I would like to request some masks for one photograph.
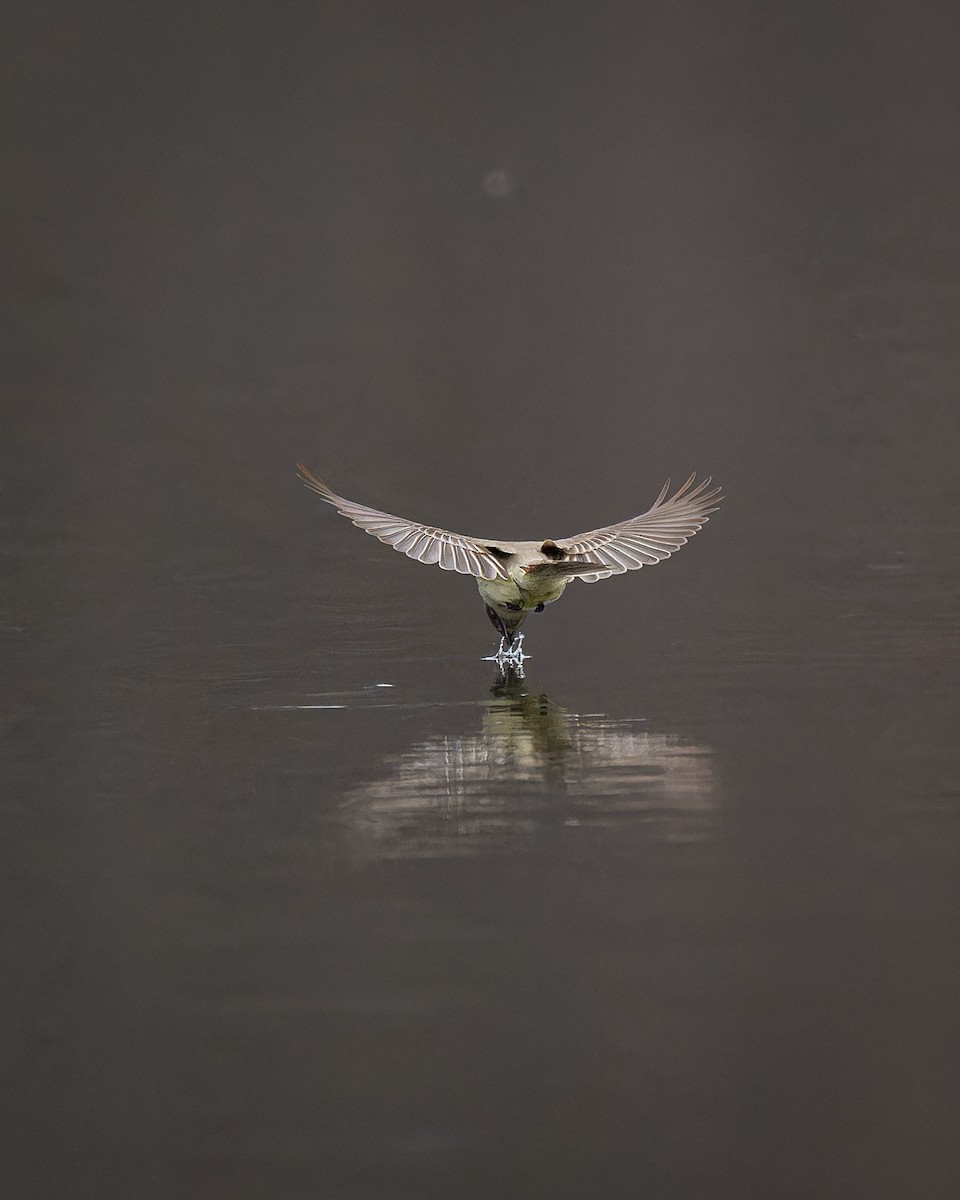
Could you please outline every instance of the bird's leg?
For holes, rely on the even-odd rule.
[[[497,651],[494,655],[485,657],[483,661],[494,661],[502,668],[506,666],[517,667],[522,671],[523,661],[530,656],[524,653],[522,646],[524,636],[522,632],[517,632],[511,642],[507,641],[506,637],[502,636]]]
[[[506,638],[501,636],[499,645],[496,653],[490,656],[486,656],[482,661],[494,661],[501,665],[506,654],[508,654]]]
[[[500,668],[504,674],[513,673],[522,680],[525,674],[523,665],[525,658],[530,657],[524,654],[522,646],[524,636],[522,632],[517,632],[512,643],[499,661]]]
[[[501,635],[504,642],[508,642],[508,630],[502,618],[491,605],[485,605],[485,610],[488,617],[496,629]]]
[[[502,635],[496,654],[486,657],[483,661],[495,661],[502,668],[506,666],[516,667],[522,670],[523,661],[530,656],[524,653],[522,646],[524,636],[522,632],[517,632],[509,643]]]

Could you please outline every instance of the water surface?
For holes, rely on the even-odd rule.
[[[958,1190],[958,606],[956,77],[949,16],[893,4],[774,14],[730,4],[555,13],[330,5],[314,12],[204,3],[189,12],[31,7],[8,76],[15,97],[3,311],[16,335],[2,442],[3,841],[5,848],[4,1176],[16,1197],[421,1200],[425,1197],[952,1198]],[[481,536],[563,536],[644,510],[667,474],[714,473],[729,498],[704,531],[669,563],[568,593],[529,625],[526,678],[504,678],[484,659],[496,646],[472,581],[413,564],[350,527],[296,482],[298,458],[357,500]]]

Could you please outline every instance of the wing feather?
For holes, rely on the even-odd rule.
[[[301,463],[296,468],[301,480],[359,528],[417,561],[438,565],[443,569],[489,579],[509,578],[508,573],[497,558],[488,551],[484,543],[477,539],[428,526],[388,514],[348,500],[338,495]]]
[[[426,543],[418,556],[419,561],[428,564],[436,564],[440,558],[441,544],[437,539],[431,538],[426,538]]]
[[[397,550],[412,557],[416,557],[416,550],[419,546],[421,537],[422,536],[418,530],[414,529],[401,533],[392,543],[393,547]]]
[[[645,513],[616,524],[558,541],[557,545],[565,551],[569,560],[602,564],[606,570],[580,576],[587,583],[666,560],[701,529],[723,499],[720,487],[708,491],[711,480],[709,476],[694,487],[695,473],[668,500],[669,480],[665,484],[653,506]]]

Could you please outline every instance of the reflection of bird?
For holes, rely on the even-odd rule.
[[[722,499],[719,487],[709,491],[710,478],[694,486],[695,474],[668,499],[669,479],[649,511],[625,521],[565,539],[517,542],[464,536],[384,513],[340,497],[301,463],[297,468],[302,481],[357,526],[413,559],[476,577],[487,615],[502,636],[497,661],[522,662],[521,635],[517,631],[527,615],[558,599],[572,578],[591,582],[665,560],[698,532]]]
[[[431,732],[432,717],[419,737],[400,752],[388,755],[374,770],[374,778],[347,791],[340,811],[358,851],[381,859],[472,855],[516,849],[545,828],[588,826],[594,831],[611,830],[613,837],[658,838],[676,842],[702,839],[711,834],[719,805],[711,750],[676,733],[650,730],[642,717],[621,720],[599,713],[581,715],[564,709],[544,695],[527,694],[517,672],[507,671],[494,682],[492,699],[480,707],[480,725],[471,720],[462,732]]]

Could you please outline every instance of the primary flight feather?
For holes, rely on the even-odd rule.
[[[723,499],[720,487],[709,491],[710,477],[695,486],[694,474],[668,499],[669,479],[649,511],[621,522],[567,538],[517,542],[466,536],[398,517],[340,497],[302,463],[296,469],[303,482],[358,527],[415,560],[476,577],[487,614],[502,638],[498,659],[516,656],[523,635],[516,632],[529,613],[557,600],[574,577],[589,583],[665,560],[696,534]]]

